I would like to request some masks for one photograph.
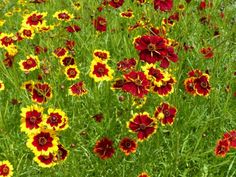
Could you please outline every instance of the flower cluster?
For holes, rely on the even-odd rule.
[[[209,81],[209,75],[206,73],[201,73],[203,72],[197,69],[196,70],[192,70],[189,72],[188,73],[188,78],[184,80],[184,82],[185,90],[190,94],[196,96],[194,95],[204,96],[208,96],[211,90],[211,87]]]
[[[223,137],[221,138],[223,139],[218,140],[217,144],[215,148],[215,155],[221,157],[225,157],[226,155],[230,150],[230,148],[236,149],[236,130],[231,130],[231,131],[224,133]]]
[[[9,161],[7,160],[3,161],[0,161],[0,177],[9,177],[13,176],[13,167]]]
[[[39,166],[44,167],[51,167],[55,165],[60,162],[65,161],[68,156],[68,152],[60,142],[59,143],[58,132],[62,131],[68,128],[68,118],[62,110],[49,108],[46,115],[44,112],[44,108],[36,105],[24,107],[21,110],[21,126],[20,124],[21,131],[26,133],[28,137],[27,143],[27,147],[32,150],[35,156],[34,159],[38,164]]]

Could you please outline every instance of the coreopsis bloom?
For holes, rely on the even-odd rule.
[[[41,104],[46,102],[50,99],[52,98],[52,90],[49,84],[47,83],[42,83],[38,82],[34,84],[31,97],[33,101],[38,103]]]
[[[27,134],[32,133],[39,129],[42,125],[43,119],[43,108],[39,106],[35,105],[31,106],[28,106],[24,108],[21,108],[21,126],[20,124],[21,131],[27,133]]]
[[[30,27],[34,29],[36,28],[36,29],[41,26],[45,24],[46,23],[46,19],[45,21],[44,18],[47,14],[46,12],[40,13],[36,11],[33,11],[33,12],[22,17],[24,18],[22,24],[22,26],[26,26]]]
[[[197,69],[195,69],[188,72],[188,74],[189,77],[196,77],[194,78],[202,76],[202,74],[203,74],[201,70]]]
[[[57,162],[61,162],[66,160],[69,154],[69,151],[67,149],[66,150],[62,144],[58,144],[58,150],[55,157],[56,157],[57,161]]]
[[[3,59],[3,63],[5,66],[5,67],[9,68],[13,66],[13,62],[14,62],[15,55],[11,55],[13,54],[11,53],[6,52],[4,56],[6,57]]]
[[[142,172],[142,173],[137,176],[139,177],[150,177],[146,172]]]
[[[212,47],[205,47],[207,48],[202,48],[200,51],[201,54],[203,54],[205,59],[208,59],[213,58],[214,55]]]
[[[226,132],[223,137],[223,138],[228,140],[230,144],[230,148],[236,148],[236,130],[231,130],[230,132]]]
[[[115,152],[115,150],[113,146],[113,141],[108,138],[105,137],[103,138],[102,139],[97,141],[94,147],[93,152],[97,154],[97,156],[103,160],[107,159],[112,157]]]
[[[61,126],[63,125],[64,121],[64,119],[67,119],[65,112],[64,112],[60,109],[55,109],[49,108],[48,110],[48,114],[45,114],[44,117],[44,125],[48,128],[46,129],[57,131],[61,130],[60,127]]]
[[[154,114],[155,118],[159,119],[161,123],[163,126],[166,125],[172,125],[176,116],[177,110],[174,106],[172,106],[167,103],[161,103],[160,106],[156,107],[155,113]]]
[[[131,9],[128,9],[128,10],[120,13],[120,16],[124,18],[133,18],[134,17],[133,12]]]
[[[133,71],[132,71],[128,73],[123,75],[125,80],[125,82],[122,87],[122,90],[130,93],[134,96],[136,96],[142,98],[147,94],[148,94],[150,83],[146,76],[143,72]]]
[[[166,11],[170,11],[173,7],[173,0],[154,0],[153,4],[154,2],[154,8],[155,10]]]
[[[76,96],[81,96],[87,93],[87,88],[86,90],[85,85],[83,81],[79,81],[81,82],[78,82],[74,84],[69,87],[69,95]]]
[[[56,165],[56,162],[54,160],[55,157],[54,157],[53,153],[49,153],[48,155],[43,155],[39,154],[41,155],[36,155],[33,159],[39,166],[44,168],[48,168],[52,167]]]
[[[5,86],[2,80],[0,80],[0,91],[3,91],[5,88]]]
[[[82,30],[81,29],[78,25],[71,25],[66,27],[67,32],[72,33],[78,32]]]
[[[68,65],[65,69],[65,73],[67,77],[68,80],[75,80],[79,78],[79,75],[80,73],[78,69],[75,65],[72,66],[71,64],[69,67]]]
[[[27,81],[23,83],[22,82],[21,88],[24,89],[29,92],[32,93],[34,85],[34,81],[30,80],[28,81]]]
[[[171,76],[166,78],[168,78],[167,80],[163,80],[162,79],[161,84],[155,84],[155,82],[153,86],[152,84],[152,90],[155,94],[156,93],[160,96],[168,96],[170,94],[174,92],[174,85],[176,82],[175,78]]]
[[[74,40],[66,40],[65,44],[67,49],[70,51],[74,51],[73,50],[76,44]]]
[[[27,147],[32,150],[35,155],[48,155],[51,153],[57,152],[58,148],[58,142],[59,138],[57,137],[53,131],[45,130],[42,129],[36,133],[29,135],[29,139],[27,141]]]
[[[73,20],[74,16],[74,15],[69,13],[68,11],[64,10],[60,11],[59,11],[54,14],[53,17],[57,18],[57,20],[64,21],[66,22],[71,21],[72,18]]]
[[[74,57],[70,56],[65,56],[61,58],[60,59],[60,64],[63,66],[69,66],[77,64],[75,62],[75,61]]]
[[[26,57],[26,60],[22,60],[19,62],[20,68],[22,71],[26,72],[33,71],[39,68],[40,67],[40,63],[38,57],[39,56],[30,55]]]
[[[32,28],[28,27],[22,27],[19,31],[20,36],[24,39],[24,38],[29,39],[33,39],[35,35],[34,30]]]
[[[105,32],[106,30],[107,25],[107,21],[106,18],[99,16],[97,18],[93,20],[93,24],[96,30],[100,32]]]
[[[54,56],[58,58],[62,58],[67,56],[68,50],[65,48],[59,47],[55,49],[53,53]]]
[[[166,49],[167,40],[159,36],[150,36],[146,35],[139,37],[134,40],[135,49],[139,51],[139,55],[140,59],[141,60],[150,64],[151,63],[155,63],[163,59],[164,58],[162,57],[167,55],[167,47]]]
[[[169,67],[169,61],[176,62],[178,61],[178,55],[174,52],[174,48],[171,46],[169,46],[165,49],[167,50],[167,54],[164,56],[163,57],[161,60],[160,67],[164,68],[164,69]]]
[[[42,53],[46,53],[48,49],[46,47],[42,47],[38,45],[37,45],[35,46],[34,47],[34,54],[37,55],[38,55]]]
[[[113,79],[112,73],[113,75],[114,71],[107,65],[107,63],[101,61],[93,60],[91,64],[89,76],[95,80],[95,82],[104,81],[109,81]]]
[[[109,51],[96,49],[97,50],[94,50],[93,54],[93,58],[98,60],[105,61],[109,60],[110,59],[110,55]]]
[[[146,0],[136,0],[134,1],[140,5],[142,5],[146,3]]]
[[[118,89],[122,89],[123,86],[126,81],[123,79],[117,78],[113,84],[112,85],[111,89],[113,90]]]
[[[61,131],[66,130],[69,126],[68,122],[68,118],[66,115],[63,120],[63,122],[59,127],[60,132]]]
[[[207,74],[203,74],[203,75],[199,77],[194,80],[194,89],[195,89],[197,94],[201,96],[208,96],[210,92],[211,88],[209,82],[209,75]]]
[[[111,0],[108,2],[110,3],[108,4],[114,8],[118,8],[122,6],[124,2],[124,0]]]
[[[81,7],[81,6],[80,2],[74,2],[72,5],[75,10],[79,10]]]
[[[130,130],[132,132],[137,133],[137,137],[139,141],[142,141],[148,138],[153,134],[154,134],[157,128],[157,124],[155,119],[151,118],[147,112],[143,112],[145,113],[138,113],[134,114],[134,115],[127,124],[127,126]]]
[[[0,48],[5,48],[6,49],[11,46],[14,45],[14,40],[13,39],[14,35],[11,33],[12,34],[0,33]]]
[[[118,62],[117,65],[117,70],[121,71],[122,72],[130,72],[130,71],[135,69],[136,63],[136,62],[135,58],[133,58],[127,59],[129,58],[124,58],[124,59]]]
[[[186,91],[190,94],[194,96],[198,95],[197,94],[196,91],[194,87],[194,83],[195,77],[188,77],[190,78],[186,78],[184,81],[184,86]]]
[[[120,150],[125,153],[126,156],[130,155],[131,153],[135,153],[137,148],[137,144],[136,141],[127,137],[124,138],[120,141],[119,146]]]
[[[218,141],[216,147],[215,146],[215,151],[214,151],[216,156],[225,157],[227,153],[230,149],[230,143],[228,139],[222,139]]]
[[[6,177],[10,177],[13,176],[13,167],[9,161],[7,160],[3,160],[5,161],[0,161],[0,176]]]

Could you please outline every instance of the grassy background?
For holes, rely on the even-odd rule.
[[[52,0],[40,5],[28,4],[22,7],[13,0],[1,6],[0,16],[7,21],[4,26],[0,27],[0,31],[8,33],[15,33],[20,27],[23,13],[27,8],[29,12],[36,10],[43,12],[48,12],[47,18],[47,24],[58,23],[52,16],[58,10],[66,9],[81,19],[64,24],[54,30],[44,34],[37,34],[34,40],[26,40],[17,44],[19,52],[16,56],[14,66],[8,70],[0,61],[0,79],[4,81],[6,89],[0,93],[0,160],[8,159],[14,165],[14,175],[26,177],[52,177],[56,176],[67,177],[133,177],[144,171],[153,177],[161,176],[202,177],[231,177],[236,176],[236,150],[231,150],[225,158],[216,158],[214,152],[216,142],[224,132],[235,129],[236,125],[235,97],[231,96],[236,89],[233,73],[236,69],[235,56],[235,18],[234,14],[236,5],[232,0],[214,0],[213,7],[201,12],[197,10],[199,2],[193,1],[187,5],[185,1],[177,0],[173,11],[177,10],[177,6],[181,3],[185,5],[184,14],[170,31],[168,37],[177,40],[182,46],[184,42],[195,47],[192,52],[178,51],[179,60],[177,64],[171,64],[172,73],[176,78],[175,92],[164,99],[152,94],[148,95],[147,102],[141,110],[132,106],[131,96],[122,92],[110,90],[110,82],[95,83],[88,75],[93,49],[104,49],[110,51],[111,57],[110,66],[115,70],[116,62],[126,57],[139,57],[132,44],[134,36],[145,34],[145,29],[138,29],[129,33],[127,29],[127,25],[132,25],[144,15],[149,18],[155,26],[160,26],[163,17],[168,17],[171,13],[161,13],[153,10],[152,4],[137,6],[131,0],[127,0],[122,7],[116,10],[110,9],[99,13],[96,9],[99,5],[99,0],[80,0],[82,8],[78,11],[73,9],[70,1],[63,0],[59,1]],[[32,104],[26,92],[20,89],[20,85],[27,80],[37,80],[38,70],[26,75],[19,69],[18,61],[24,59],[26,55],[33,54],[33,45],[40,45],[48,48],[48,52],[39,56],[41,60],[45,57],[50,65],[51,73],[42,79],[53,87],[53,98],[45,105],[45,109],[51,107],[60,108],[66,112],[69,118],[70,128],[60,134],[60,141],[70,152],[68,159],[63,163],[49,169],[41,169],[33,160],[33,154],[26,146],[26,135],[20,132],[20,108]],[[125,123],[132,117],[132,113],[146,111],[153,115],[154,109],[164,100],[177,107],[178,113],[173,126],[159,127],[156,133],[147,141],[138,144],[137,152],[127,157],[118,149],[118,142],[125,136],[135,137],[135,134],[129,133]],[[71,97],[67,94],[67,88],[74,82],[66,81],[62,68],[56,58],[52,55],[52,51],[58,47],[64,46],[64,42],[69,39],[76,41],[75,54],[77,65],[81,72],[80,80],[84,80],[89,93],[80,98]],[[209,98],[194,97],[186,93],[183,86],[183,82],[189,70],[198,68],[204,71],[208,69],[212,88]],[[112,159],[104,161],[99,159],[92,151],[96,141],[105,135],[114,140],[116,152]],[[91,18],[101,14],[107,17],[108,25],[108,32],[98,35],[91,24]],[[201,48],[209,45],[214,48],[214,59],[205,60],[199,52]],[[75,34],[68,34],[63,28],[69,24],[78,24],[82,30]],[[119,12],[129,9],[133,9],[135,17],[131,19],[123,19],[119,17]],[[5,13],[16,7],[21,7],[22,13],[16,13],[11,17],[4,17]],[[198,20],[205,15],[211,15],[210,25],[202,25]],[[104,113],[104,120],[100,123],[95,122],[92,116],[98,113]],[[212,26],[219,26],[220,37],[214,37]],[[20,105],[11,105],[12,98],[21,101]],[[219,18],[220,8],[226,14],[224,19]],[[119,103],[118,96],[125,95],[125,101]],[[229,93],[225,92],[226,85],[232,86]],[[0,58],[4,58],[4,50],[0,49]],[[121,77],[121,73],[116,72],[114,77]],[[66,89],[60,89],[63,84]],[[71,147],[72,143],[76,147]]]

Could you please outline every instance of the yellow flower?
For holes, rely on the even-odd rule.
[[[5,86],[2,80],[0,80],[0,91],[4,90],[5,88]]]
[[[54,157],[53,153],[49,153],[48,155],[44,155],[40,154],[41,155],[36,155],[33,159],[39,166],[45,168],[49,168],[54,166],[58,163],[55,162],[55,155]]]
[[[22,71],[26,72],[33,71],[40,67],[40,63],[38,57],[39,56],[29,55],[26,60],[22,60],[19,62],[20,68]]]
[[[15,56],[18,52],[18,50],[16,46],[14,45],[9,45],[6,49],[9,55],[11,56]]]
[[[7,160],[3,161],[0,161],[0,176],[9,177],[13,176],[13,167],[9,161]]]
[[[66,75],[68,80],[75,80],[79,78],[79,75],[80,73],[78,69],[75,65],[71,66],[67,66],[65,69],[65,75]]]
[[[72,2],[72,6],[75,10],[79,10],[81,7],[81,6],[80,2],[74,2],[73,4]]]
[[[1,33],[0,36],[0,48],[5,48],[6,49],[11,46],[14,45],[14,39],[13,41],[14,34],[12,33],[8,34],[4,33]]]
[[[47,16],[47,12],[40,13],[36,11],[33,11],[32,13],[24,15],[23,18],[22,25],[23,27],[27,26],[25,27],[30,27],[34,29],[36,29],[46,24],[46,20],[44,20],[44,16],[45,17]]]
[[[33,39],[35,35],[34,30],[32,28],[28,27],[22,27],[19,31],[20,34],[22,38],[31,39]]]
[[[69,13],[68,11],[64,10],[60,11],[58,11],[52,16],[58,19],[56,20],[63,21],[67,21],[65,22],[71,21],[72,18],[73,20],[74,16],[74,15]]]
[[[93,58],[96,60],[101,61],[105,61],[105,62],[110,59],[110,55],[109,51],[97,49],[95,50],[94,50],[93,54]]]

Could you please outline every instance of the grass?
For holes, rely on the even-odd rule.
[[[236,175],[235,150],[231,150],[225,158],[219,158],[214,155],[214,150],[217,140],[221,138],[224,132],[235,129],[236,125],[235,97],[231,96],[236,89],[234,72],[236,68],[235,62],[235,2],[228,0],[215,0],[212,7],[202,11],[196,10],[200,2],[194,1],[188,4],[180,0],[174,1],[175,5],[173,11],[177,11],[177,4],[185,4],[184,14],[167,35],[168,37],[176,40],[182,45],[186,43],[194,47],[193,52],[178,51],[179,61],[171,64],[171,70],[177,81],[174,93],[167,97],[162,98],[152,94],[148,94],[146,104],[140,109],[133,108],[131,95],[120,91],[114,91],[110,90],[111,82],[96,83],[88,76],[90,64],[92,60],[92,52],[96,49],[104,49],[109,51],[111,55],[110,66],[115,70],[117,62],[124,58],[139,57],[132,43],[134,37],[145,34],[146,30],[140,28],[131,32],[127,32],[127,26],[134,23],[144,15],[156,26],[160,26],[163,17],[168,17],[171,13],[161,13],[154,10],[151,4],[140,6],[135,5],[132,1],[127,0],[122,7],[116,10],[105,10],[100,13],[95,9],[99,6],[100,1],[88,0],[80,0],[81,9],[77,11],[71,7],[71,1],[59,1],[49,0],[44,4],[28,4],[22,7],[13,0],[2,4],[0,16],[6,19],[6,23],[0,28],[0,32],[15,33],[19,30],[24,10],[32,11],[47,12],[47,25],[59,22],[51,16],[58,10],[65,9],[82,18],[69,22],[80,26],[82,30],[74,34],[67,33],[63,27],[68,24],[62,24],[58,28],[43,34],[36,34],[34,40],[27,40],[17,43],[19,52],[16,56],[13,68],[7,68],[0,61],[0,79],[4,82],[6,89],[0,92],[0,160],[9,160],[14,168],[14,176],[31,177],[112,177],[129,177],[136,176],[145,170],[151,177],[232,177]],[[53,89],[53,97],[47,104],[43,105],[45,108],[54,107],[62,109],[68,115],[70,128],[60,134],[60,141],[70,152],[68,159],[63,163],[52,168],[46,169],[39,167],[33,160],[34,155],[26,146],[27,136],[20,131],[20,116],[21,108],[33,104],[27,92],[19,88],[23,82],[31,79],[36,80],[40,70],[34,71],[27,75],[20,71],[18,62],[26,56],[33,53],[33,45],[40,45],[48,48],[48,52],[39,56],[41,59],[46,58],[51,73],[44,77],[43,81],[49,82]],[[137,152],[126,157],[118,148],[119,140],[126,136],[135,138],[135,134],[129,133],[125,123],[131,118],[133,113],[146,111],[153,115],[155,108],[163,101],[167,101],[178,108],[177,118],[172,126],[159,126],[156,133],[148,140],[138,144]],[[73,82],[67,81],[59,63],[52,53],[54,49],[64,45],[64,40],[76,40],[75,54],[77,65],[81,73],[80,80],[85,81],[88,94],[79,98],[68,95],[67,89]],[[191,96],[184,89],[183,81],[187,76],[187,71],[198,68],[203,71],[209,70],[211,89],[209,97]],[[106,135],[113,140],[116,152],[112,158],[107,160],[100,160],[93,152],[93,148],[97,140]],[[91,17],[95,17],[100,14],[107,17],[108,27],[107,32],[99,34],[95,31],[91,23]],[[203,58],[199,50],[207,45],[214,48],[214,58],[207,60]],[[131,19],[121,19],[118,13],[129,8],[133,9],[135,17]],[[15,13],[11,18],[3,15],[15,7],[21,7],[22,13]],[[101,123],[97,123],[91,116],[102,112],[105,116]],[[210,15],[210,25],[204,25],[199,22],[200,17]],[[213,34],[216,26],[221,34],[215,38]],[[13,98],[19,100],[21,104],[14,105],[10,102]],[[223,19],[218,16],[222,7],[225,15]],[[0,58],[4,58],[4,50],[0,48]],[[126,98],[121,103],[118,98],[121,94]],[[114,78],[122,77],[121,73],[115,72]],[[231,88],[229,92],[224,92],[227,85]],[[63,84],[65,89],[60,88]]]

